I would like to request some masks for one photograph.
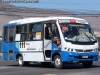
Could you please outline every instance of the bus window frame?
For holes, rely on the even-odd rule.
[[[9,30],[9,27],[8,26],[4,26],[3,29],[3,38],[4,42],[10,42],[8,40],[9,34],[8,36],[8,32],[6,33],[7,39],[5,41],[5,31],[7,27],[8,29],[6,30]]]
[[[56,37],[54,34],[53,30],[54,31],[52,28],[52,43],[53,43],[57,46],[61,45],[61,37],[60,31],[58,27],[57,23],[54,23],[56,28],[57,28],[56,31],[58,32],[57,35],[57,39],[55,39]],[[58,40],[60,43],[60,44],[57,44]],[[53,26],[52,27],[53,29]]]
[[[3,38],[4,42],[14,42],[15,40],[15,29],[14,32],[13,37],[13,41],[10,41],[9,38],[9,28],[12,27],[16,29],[16,26],[4,26],[3,29]],[[8,28],[7,36],[7,40],[4,39],[5,35],[5,28]]]
[[[27,25],[27,31],[23,33],[24,32],[15,33],[15,35],[18,34],[22,34],[26,33],[27,35],[27,39],[25,40],[21,40],[21,36],[20,39],[20,41],[15,41],[15,42],[28,41],[43,41],[43,22],[33,22],[35,23],[31,22],[33,23],[20,24],[15,27],[20,26],[21,27],[23,25]],[[31,40],[28,40],[28,33],[35,33],[33,32],[29,32],[29,24],[36,24],[37,23],[41,23],[42,27],[41,31],[37,31],[37,32],[41,32],[41,39],[39,39],[33,40],[35,39]],[[36,31],[35,32],[36,34]]]
[[[56,24],[56,20],[49,20],[47,21],[35,22],[30,23],[20,24],[12,26],[4,26],[3,29],[3,40],[4,38],[4,32],[5,34],[4,28],[7,27],[8,27],[8,32],[9,31],[9,27],[15,27],[15,29],[14,40],[12,41],[11,42],[23,42],[22,41],[20,36],[20,41],[17,41],[15,40],[16,34],[21,34],[22,32],[20,32],[16,33],[17,26],[20,26],[21,28],[21,25],[27,25],[27,31],[28,32],[23,32],[26,33],[28,34],[29,32],[28,28],[29,30],[29,24],[32,24],[41,23],[42,27],[41,32],[41,39],[33,40],[24,40],[27,41],[43,41],[44,35],[44,23],[53,22],[51,23],[55,22]],[[9,42],[11,41],[7,40],[5,41],[4,39],[4,42]],[[10,32],[6,33],[8,34]],[[9,35],[8,36],[9,38]],[[28,36],[27,37],[28,39]]]
[[[8,42],[14,42],[15,40],[15,34],[16,26],[8,26],[8,32],[10,29],[10,27],[14,28],[13,39],[13,41],[9,41],[9,31],[8,34]]]
[[[45,37],[45,33],[44,32],[45,30],[44,25],[48,23],[53,23],[51,24],[55,23],[56,25],[56,20],[47,20],[49,21],[44,21],[42,22],[43,26],[43,38],[45,38],[46,40],[50,40],[50,39],[46,39]],[[51,40],[52,40],[52,36],[51,36]],[[51,31],[51,35],[52,35],[52,33]],[[50,30],[52,31],[52,29]],[[51,26],[51,28],[52,28],[52,27]]]

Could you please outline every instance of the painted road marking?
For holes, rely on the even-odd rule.
[[[0,69],[5,69],[10,68],[12,67],[0,67]]]
[[[57,74],[43,74],[46,75],[59,75]]]

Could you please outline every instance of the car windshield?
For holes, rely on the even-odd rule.
[[[92,29],[91,29],[89,25],[85,24],[76,24],[64,23],[60,23],[60,25],[63,35],[65,39],[65,40],[69,41],[78,42],[91,42],[96,41],[96,39]]]

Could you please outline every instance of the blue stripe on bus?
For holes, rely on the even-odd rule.
[[[97,52],[79,53],[78,52],[68,52],[68,51],[63,51],[63,50],[61,50],[61,48],[58,47],[56,45],[52,44],[51,57],[54,53],[57,53],[60,54],[62,60],[62,62],[67,62],[67,61],[97,61],[98,60],[98,53]],[[88,59],[78,59],[78,58],[75,58],[75,56],[77,57],[78,56],[81,55],[81,56],[90,56],[93,55],[94,57],[93,59],[88,58]],[[57,52],[56,50],[58,50]],[[52,57],[51,58],[52,58]]]
[[[20,22],[16,22],[16,23],[4,24],[4,26],[16,26],[16,25],[20,24]]]
[[[19,45],[20,47],[19,42],[15,42],[11,43],[12,42],[9,43],[5,42],[1,42],[4,44],[2,44],[3,46],[2,51],[3,55],[3,59],[8,60],[16,60],[16,55],[20,52],[20,48]],[[13,55],[9,57],[9,50],[13,51]]]
[[[61,57],[63,62],[70,61],[97,61],[98,59],[98,57],[97,52],[93,52],[85,53],[81,54],[76,52],[72,52],[62,51]],[[75,58],[76,55],[76,57],[80,55],[83,56],[88,56],[93,55],[94,56],[93,60],[91,57],[91,59],[89,58],[85,59],[81,59]],[[70,56],[70,54],[71,54],[71,55]]]

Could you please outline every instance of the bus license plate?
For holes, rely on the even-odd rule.
[[[88,56],[82,56],[82,58],[88,58]]]

